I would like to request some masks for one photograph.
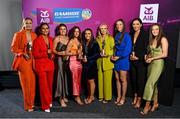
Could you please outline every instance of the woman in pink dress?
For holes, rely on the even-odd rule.
[[[82,103],[80,96],[81,88],[81,78],[82,70],[82,66],[81,62],[83,53],[82,52],[81,36],[81,32],[79,27],[75,26],[70,30],[69,36],[70,34],[70,40],[67,47],[66,54],[70,56],[69,63],[69,65],[72,77],[73,95],[75,99],[75,100],[79,105],[83,105],[83,101]]]

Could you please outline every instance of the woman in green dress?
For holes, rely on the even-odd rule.
[[[144,92],[143,97],[144,100],[146,100],[146,103],[144,109],[140,112],[143,116],[144,115],[148,114],[149,111],[153,112],[158,109],[159,104],[158,103],[158,94],[157,83],[164,67],[164,58],[166,58],[168,54],[168,43],[167,39],[164,35],[161,26],[158,24],[153,24],[150,28],[150,32],[149,41],[148,52],[146,56],[145,54],[145,59],[146,63],[149,63],[148,67],[147,78],[148,78],[146,83]],[[152,106],[150,105],[151,101],[153,101],[153,105]]]

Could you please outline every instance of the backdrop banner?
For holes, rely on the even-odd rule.
[[[141,0],[136,1],[138,2],[133,2],[130,0],[113,0],[109,1],[99,0],[50,0],[43,1],[45,0],[23,0],[23,17],[30,17],[34,20],[33,26],[35,27],[42,22],[45,22],[50,23],[51,30],[51,34],[53,37],[55,27],[60,23],[65,23],[68,27],[68,29],[75,25],[80,27],[82,31],[83,30],[88,27],[93,29],[94,33],[96,33],[97,28],[101,23],[105,23],[108,24],[110,32],[112,33],[113,24],[116,20],[120,18],[124,19],[127,24],[134,18],[139,16],[139,15]],[[129,27],[128,24],[127,27]]]

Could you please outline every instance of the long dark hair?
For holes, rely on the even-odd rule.
[[[123,28],[121,33],[122,33],[118,41],[119,45],[121,43],[124,37],[125,31],[125,26],[126,28],[125,23],[123,19],[118,19],[114,24],[114,30],[113,34],[114,38],[115,38],[119,31],[118,30],[116,27],[116,25],[118,21],[122,22],[123,26]]]
[[[134,18],[130,24],[130,35],[133,36],[135,32],[133,26],[133,22],[137,20],[138,21],[140,21],[138,22],[142,25],[140,30],[143,31],[144,29],[144,27],[141,19],[139,18]]]
[[[66,25],[64,24],[59,24],[55,29],[55,36],[59,36],[60,34],[60,30],[59,32],[60,28],[61,27],[65,27],[66,29],[66,36],[68,31],[68,30]]]
[[[149,34],[149,44],[152,44],[152,42],[155,37],[152,33],[152,27],[154,26],[158,26],[159,28],[159,33],[157,37],[156,35],[157,39],[156,37],[157,43],[156,48],[157,48],[161,45],[161,41],[162,37],[165,37],[165,33],[164,35],[162,27],[158,24],[156,24],[158,23],[154,24],[150,27]]]
[[[42,34],[41,30],[43,25],[47,25],[49,29],[49,24],[47,23],[41,23],[40,25],[36,27],[35,32],[37,35],[38,36],[42,35]],[[49,32],[48,35],[49,37]]]
[[[77,29],[79,30],[79,35],[78,40],[81,44],[82,43],[81,32],[80,28],[77,26],[75,26],[71,29],[70,30],[68,35],[70,39],[70,40],[74,38],[74,34],[76,28]]]
[[[94,37],[92,29],[88,28],[86,28],[82,33],[82,42],[84,46],[86,45],[86,41],[85,34],[86,31],[90,31],[91,33],[91,39],[88,45],[88,48],[90,48],[95,40],[94,41]]]

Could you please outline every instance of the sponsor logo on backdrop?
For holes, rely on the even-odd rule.
[[[43,22],[46,23],[54,23],[52,22],[59,23],[73,23],[80,22],[84,20],[89,20],[92,16],[92,11],[89,9],[73,8],[55,8],[52,13],[52,11],[46,8],[36,8],[38,9],[34,10],[31,12],[32,16],[37,16],[37,24],[39,24]]]
[[[54,18],[54,22],[66,23],[70,23],[81,22],[81,21],[90,19],[92,17],[92,13],[90,9],[73,8],[72,8],[55,8],[53,12]]]
[[[45,8],[37,8],[37,23],[39,24],[43,22],[44,23],[52,23],[52,14],[50,10]]]
[[[159,4],[141,4],[140,9],[140,17],[143,23],[157,23],[158,18],[158,14]]]

